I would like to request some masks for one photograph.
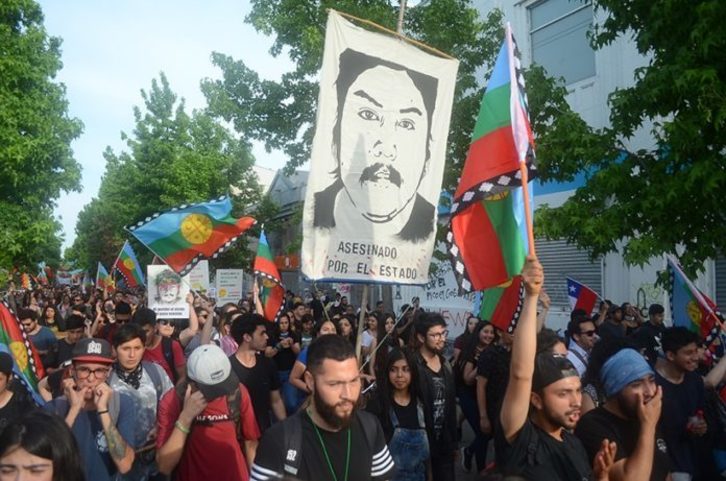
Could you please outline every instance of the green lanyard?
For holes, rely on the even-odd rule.
[[[318,428],[315,423],[311,417],[311,422],[317,435],[319,441],[321,446],[331,474],[334,481],[338,481],[337,476],[333,468],[330,458],[323,439],[321,434]],[[343,481],[348,481],[351,444],[351,430],[348,426],[347,433],[347,449],[344,478]]]

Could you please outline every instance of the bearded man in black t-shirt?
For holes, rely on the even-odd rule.
[[[586,452],[580,441],[570,433],[579,419],[581,402],[580,379],[574,367],[566,357],[549,353],[536,354],[537,323],[536,314],[538,297],[544,281],[542,266],[534,256],[528,256],[522,272],[525,295],[522,311],[514,336],[509,380],[495,434],[497,465],[508,474],[520,475],[527,479],[571,481],[608,480],[608,471],[612,465],[615,448],[614,444],[604,440],[600,451],[596,453],[593,472]]]
[[[307,410],[301,411],[274,425],[265,432],[258,447],[251,471],[251,481],[265,481],[276,480],[287,474],[302,481],[380,481],[390,478],[395,465],[387,447],[383,431],[378,420],[371,414],[357,409],[361,391],[361,382],[358,362],[353,347],[348,341],[337,335],[326,335],[315,339],[309,346],[304,380],[311,393],[312,401]]]

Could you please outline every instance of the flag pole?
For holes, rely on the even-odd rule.
[[[523,193],[523,197],[525,216],[526,227],[527,227],[529,254],[536,257],[532,215],[528,185],[529,180],[528,177],[528,169],[525,162],[520,162],[520,170]]]
[[[359,316],[359,321],[357,333],[356,342],[355,348],[356,358],[360,360],[362,344],[362,336],[364,328],[364,321],[366,314],[366,307],[368,295],[368,284],[364,284],[363,288],[360,311]]]

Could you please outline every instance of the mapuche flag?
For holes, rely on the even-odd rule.
[[[508,282],[499,286],[486,289],[482,292],[482,298],[479,316],[480,319],[489,321],[501,330],[511,333],[513,332],[519,319],[523,303],[524,295],[524,290],[521,275],[517,275]]]
[[[6,302],[2,301],[0,305],[0,351],[8,352],[13,358],[14,362],[13,371],[16,376],[32,396],[35,402],[39,405],[45,404],[38,392],[38,381],[46,376],[38,353],[24,331],[18,318]]]
[[[281,277],[272,256],[269,244],[263,231],[261,232],[256,256],[253,269],[255,275],[261,277],[261,283],[259,295],[264,311],[263,315],[268,321],[276,322],[284,307],[284,297],[285,291],[281,281]]]
[[[96,288],[106,291],[111,290],[114,286],[113,278],[109,274],[105,267],[99,261],[97,267],[96,284]]]
[[[712,350],[712,341],[720,336],[723,320],[715,303],[698,289],[682,270],[677,260],[673,256],[667,255],[668,271],[670,279],[670,306],[674,326],[684,327],[700,335],[711,352]]]
[[[239,236],[252,226],[256,221],[251,217],[236,218],[231,215],[232,205],[229,197],[225,196],[209,202],[190,205],[183,205],[163,213],[157,213],[134,225],[125,228],[134,236],[175,271],[182,276],[187,274],[199,260],[210,257],[215,258],[233,244]]]
[[[535,175],[533,137],[529,121],[527,102],[517,49],[508,24],[505,37],[482,100],[470,147],[452,205],[449,231],[446,238],[454,272],[462,291],[482,290],[507,283],[520,273],[529,250],[521,169],[522,163],[526,166],[529,179]]]
[[[113,266],[122,276],[126,287],[131,288],[145,285],[145,282],[143,272],[130,243],[126,240]]]

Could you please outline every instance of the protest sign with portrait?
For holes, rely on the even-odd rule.
[[[372,32],[355,26],[332,10],[328,19],[318,105],[317,119],[303,219],[302,272],[313,280],[339,280],[365,282],[390,282],[402,284],[426,284],[433,246],[448,132],[458,61],[428,53],[398,38]]]
[[[164,318],[169,319],[189,317],[189,305],[186,301],[186,297],[190,290],[190,285],[188,276],[181,276],[165,265],[147,265],[147,291],[149,308],[157,314],[157,318]]]

